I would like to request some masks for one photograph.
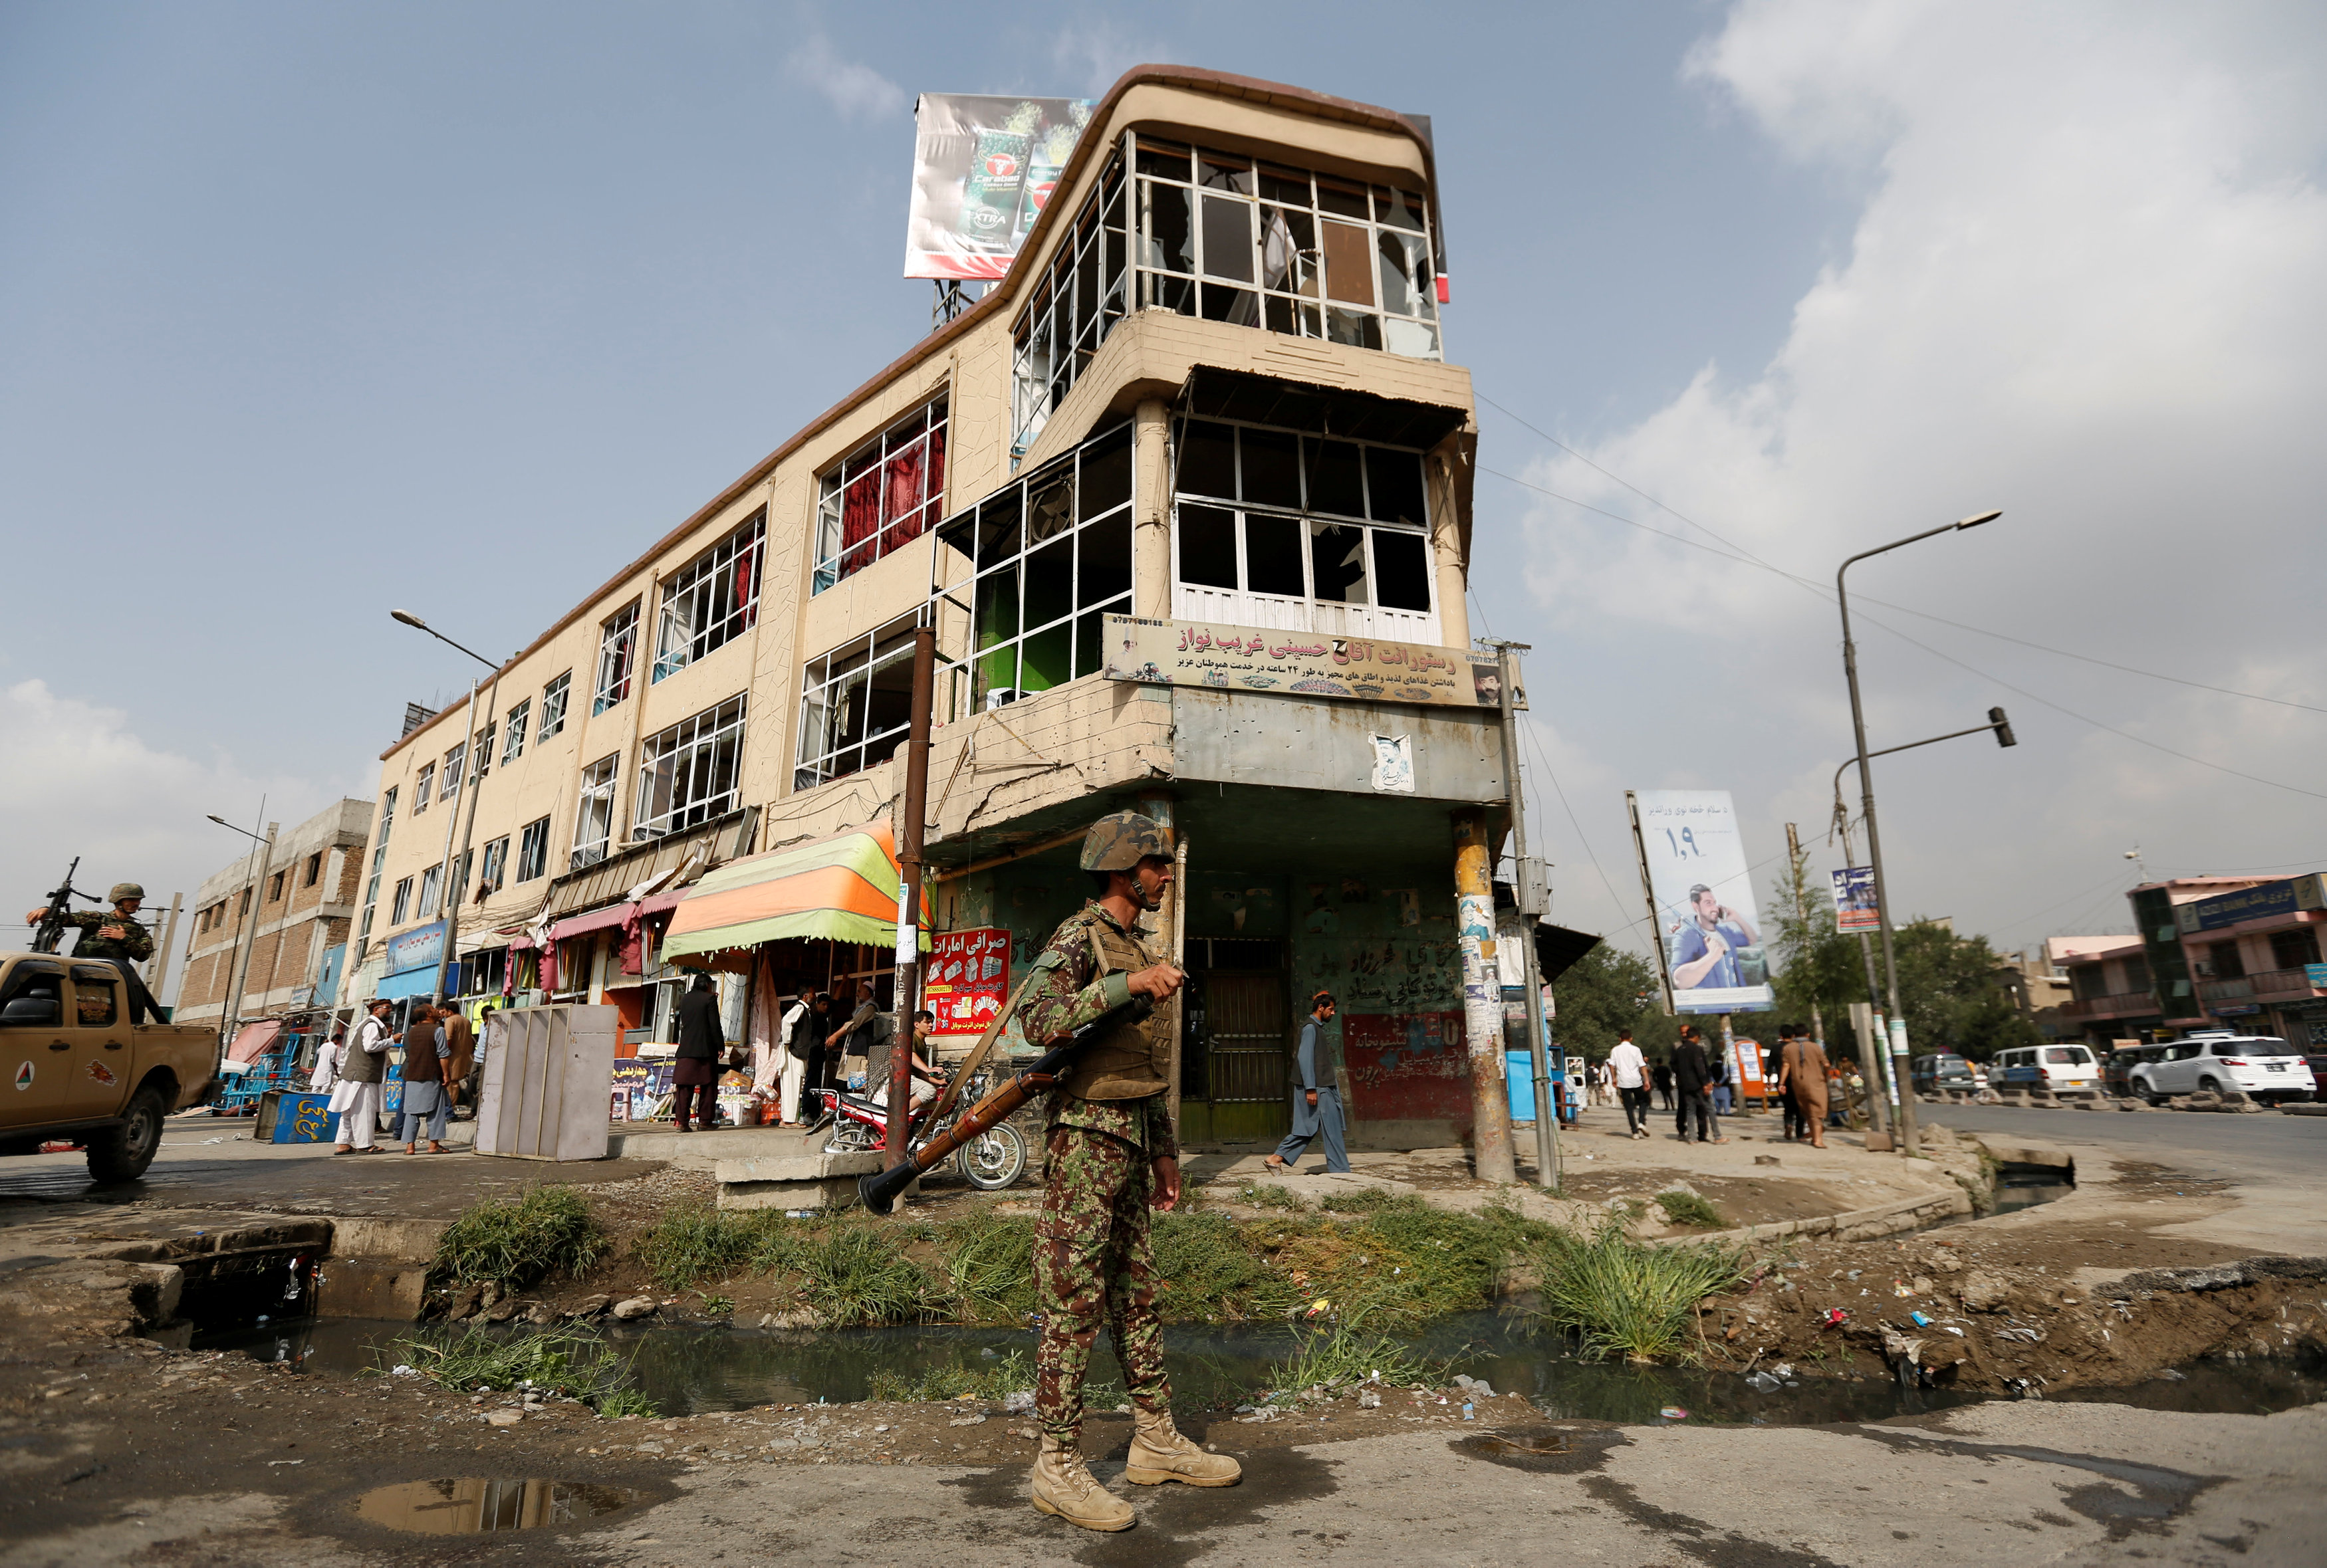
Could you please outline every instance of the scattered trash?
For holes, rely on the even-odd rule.
[[[1926,1313],[1918,1311],[1910,1313],[1911,1319],[1918,1327],[1931,1327],[1932,1321]]]
[[[1463,1419],[1467,1422],[1474,1419],[1473,1405],[1471,1401],[1465,1400],[1462,1406]]]
[[[281,1466],[292,1466],[302,1465],[305,1462],[304,1459],[296,1460],[281,1460],[267,1461],[269,1467]]]
[[[1770,1373],[1757,1371],[1747,1376],[1745,1379],[1749,1386],[1761,1393],[1772,1392],[1782,1386],[1782,1380]]]
[[[1688,1419],[1690,1413],[1686,1408],[1676,1406],[1664,1406],[1659,1411],[1659,1414],[1662,1419],[1668,1421],[1679,1421]]]
[[[1360,1394],[1359,1400],[1359,1406],[1363,1409],[1378,1409],[1382,1404],[1381,1395],[1377,1392],[1369,1390]]]
[[[1774,1365],[1771,1369],[1773,1375],[1782,1379],[1790,1379],[1795,1376],[1795,1369],[1791,1363],[1780,1362]]]
[[[1481,1379],[1475,1379],[1464,1375],[1456,1375],[1452,1381],[1455,1386],[1465,1390],[1473,1397],[1479,1399],[1491,1399],[1496,1397],[1494,1390],[1488,1383]]]
[[[2163,1379],[2171,1380],[2186,1380],[2187,1375],[2178,1369],[2168,1367],[2161,1370],[2157,1376]]]
[[[1313,1318],[1330,1310],[1330,1302],[1325,1298],[1320,1297],[1310,1304],[1305,1315]]]
[[[1958,1337],[1965,1337],[1965,1331],[1962,1328],[1949,1326],[1943,1330]]]
[[[391,1376],[417,1376],[416,1368],[407,1364],[399,1364],[391,1368]]]
[[[1823,1321],[1829,1326],[1837,1326],[1849,1321],[1849,1314],[1839,1307],[1829,1309],[1824,1316]]]
[[[1893,1293],[1896,1298],[1911,1298],[1914,1293],[1904,1282],[1893,1280]]]
[[[1034,1395],[1032,1390],[1020,1390],[1005,1393],[1003,1404],[1005,1414],[1022,1414],[1032,1411],[1034,1407]]]

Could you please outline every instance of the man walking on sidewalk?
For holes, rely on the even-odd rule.
[[[1710,1092],[1715,1074],[1695,1025],[1683,1025],[1673,1056],[1677,1134],[1684,1143],[1689,1140],[1692,1116],[1696,1125],[1696,1142],[1725,1143],[1726,1138],[1719,1134]]]
[[[341,1117],[334,1155],[378,1153],[375,1143],[390,1034],[386,1021],[393,1004],[375,998],[367,1003],[368,1015],[360,1023],[338,1068],[338,1081],[329,1105]]]
[[[1336,1003],[1331,993],[1320,991],[1313,998],[1310,1017],[1302,1029],[1297,1051],[1297,1065],[1302,1085],[1301,1098],[1296,1102],[1292,1130],[1264,1162],[1272,1172],[1294,1169],[1311,1141],[1322,1133],[1328,1172],[1347,1173],[1351,1170],[1346,1153],[1339,1075],[1324,1059],[1327,1050],[1322,1029],[1336,1014]]]
[[[1787,1094],[1814,1148],[1825,1148],[1824,1133],[1826,1124],[1828,1063],[1824,1052],[1814,1040],[1798,1029],[1781,1049],[1779,1071],[1780,1091]]]
[[[1649,1108],[1649,1070],[1644,1057],[1632,1040],[1632,1031],[1628,1028],[1621,1031],[1620,1041],[1608,1058],[1607,1068],[1624,1111],[1631,1136],[1638,1140],[1649,1137],[1646,1123]]]

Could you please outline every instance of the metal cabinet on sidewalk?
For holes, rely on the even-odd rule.
[[[603,1159],[609,1149],[608,1106],[615,1044],[620,1028],[618,1010],[611,1005],[574,1004],[505,1010],[495,1014],[477,1112],[476,1152],[482,1154],[563,1161]]]

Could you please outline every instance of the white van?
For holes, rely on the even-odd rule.
[[[1988,1064],[1990,1086],[2001,1092],[2043,1089],[2057,1093],[2098,1094],[2101,1072],[2089,1049],[2079,1044],[2020,1048],[1996,1052]]]
[[[2236,1035],[2222,1031],[2192,1034],[2157,1050],[2158,1059],[2143,1061],[2126,1075],[2131,1092],[2155,1104],[2169,1097],[2201,1091],[2241,1091],[2260,1101],[2308,1100],[2314,1087],[2306,1059],[2281,1038]]]

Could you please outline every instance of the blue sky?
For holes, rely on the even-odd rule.
[[[189,890],[236,849],[202,813],[303,818],[341,792],[367,793],[404,703],[457,690],[463,660],[387,619],[402,603],[486,652],[510,650],[927,327],[928,286],[898,278],[915,91],[1098,92],[1135,61],[1179,61],[1283,80],[1434,117],[1455,293],[1447,341],[1484,396],[1480,496],[1476,621],[1530,641],[1540,835],[1558,863],[1559,919],[1612,933],[1634,916],[1623,788],[1728,787],[1757,857],[1778,854],[1786,819],[1822,844],[1827,780],[1848,742],[1831,603],[1766,570],[1646,533],[1605,512],[1823,581],[1851,550],[1994,505],[2005,521],[1864,570],[1862,592],[1930,614],[2183,678],[2327,708],[2318,628],[2322,250],[2320,17],[2305,8],[1770,4],[1415,10],[1407,5],[1031,7],[973,24],[958,7],[16,5],[0,25],[0,515],[21,584],[0,666],[0,803],[44,831],[10,835],[0,872],[28,896],[78,851],[107,880]],[[2018,945],[2056,929],[2120,928],[2133,842],[2160,872],[2327,863],[2318,713],[2200,692],[1890,614],[1938,654],[1865,632],[1876,744],[1958,727],[2005,703],[2023,746],[1960,742],[1879,771],[1897,901]],[[2022,697],[2013,686],[2217,767],[2173,758]]]

